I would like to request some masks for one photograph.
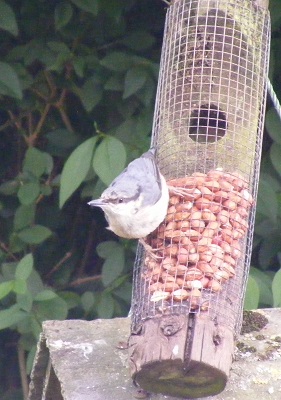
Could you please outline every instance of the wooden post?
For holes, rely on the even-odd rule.
[[[181,315],[172,315],[146,320],[136,333],[132,333],[129,342],[129,353],[131,370],[134,381],[145,390],[178,397],[198,398],[220,393],[225,387],[231,364],[234,347],[233,332],[225,327],[220,326],[207,315],[199,314],[191,314],[187,316]]]

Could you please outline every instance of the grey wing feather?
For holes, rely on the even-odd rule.
[[[144,194],[143,205],[152,205],[156,203],[161,196],[162,188],[159,168],[157,165],[153,150],[149,150],[149,151],[145,153],[138,159],[129,164],[128,168],[128,172],[138,180],[141,187],[141,192]],[[129,167],[133,164],[131,168]]]
[[[113,194],[113,193],[117,193],[121,196],[123,195],[128,198],[132,199],[138,197],[140,193],[143,195],[143,206],[155,204],[161,196],[162,190],[160,174],[155,158],[153,148],[139,158],[131,162],[128,166],[112,183],[106,192]]]

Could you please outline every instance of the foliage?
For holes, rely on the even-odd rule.
[[[135,250],[135,243],[118,239],[103,228],[107,225],[100,210],[90,210],[86,203],[92,197],[97,197],[105,187],[126,165],[149,147],[152,120],[166,5],[159,0],[90,0],[0,0],[0,134],[0,333],[0,397],[8,399],[18,398],[19,372],[14,381],[6,378],[5,365],[15,369],[16,352],[26,357],[26,363],[20,362],[21,376],[29,374],[42,321],[48,319],[112,317],[126,315],[129,308],[131,288],[131,271]],[[251,273],[246,298],[246,308],[261,306],[280,306],[281,234],[280,228],[281,206],[281,145],[280,122],[269,102],[266,124]],[[280,56],[281,5],[279,0],[271,0],[273,29],[271,75],[277,94],[281,99]]]
[[[42,322],[47,319],[112,317],[126,315],[129,309],[131,289],[131,271],[135,250],[135,243],[119,240],[103,228],[107,225],[100,210],[90,210],[86,201],[99,195],[104,188],[128,163],[149,147],[153,108],[158,75],[160,48],[165,12],[163,4],[146,0],[87,1],[81,0],[0,0],[0,107],[0,158],[0,346],[7,347],[26,355],[26,365],[21,361],[21,377],[29,373]],[[0,397],[15,398],[19,394],[12,389],[19,383],[5,379],[4,366],[11,353],[0,360]]]
[[[259,307],[279,307],[281,304],[280,292],[281,278],[281,231],[280,227],[281,217],[281,126],[279,117],[269,101],[268,101],[263,147],[263,153],[259,186],[252,260],[252,267],[250,273],[251,278],[247,291],[247,299],[251,298],[252,304],[258,304]],[[281,7],[279,0],[271,0],[270,5],[272,24],[272,38],[270,72],[270,77],[278,98],[281,98],[281,82],[279,73],[280,67],[280,59],[279,55],[280,43]]]
[[[279,307],[281,304],[280,290],[281,284],[281,230],[280,225],[281,217],[281,122],[275,110],[270,102],[268,102],[263,147],[263,153],[259,186],[254,238],[252,260],[252,265],[249,282],[246,295],[246,300],[247,304],[255,305],[261,307]],[[278,0],[271,0],[270,5],[272,24],[272,38],[270,72],[270,77],[278,98],[281,98],[281,82],[279,73],[280,67],[280,59],[279,55],[280,47],[281,5]]]

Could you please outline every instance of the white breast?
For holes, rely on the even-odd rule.
[[[161,174],[162,194],[158,202],[151,206],[146,206],[144,209],[141,205],[142,199],[140,198],[138,202],[133,204],[121,204],[117,205],[113,208],[110,207],[104,208],[109,224],[108,229],[112,230],[117,235],[124,238],[135,239],[143,238],[155,230],[165,218],[167,211],[169,196],[168,188],[164,178]]]

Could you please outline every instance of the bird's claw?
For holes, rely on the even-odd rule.
[[[159,249],[154,249],[143,239],[139,239],[140,244],[143,246],[145,251],[150,257],[156,261],[160,259],[162,259],[162,257],[155,254],[155,252],[159,251]]]

